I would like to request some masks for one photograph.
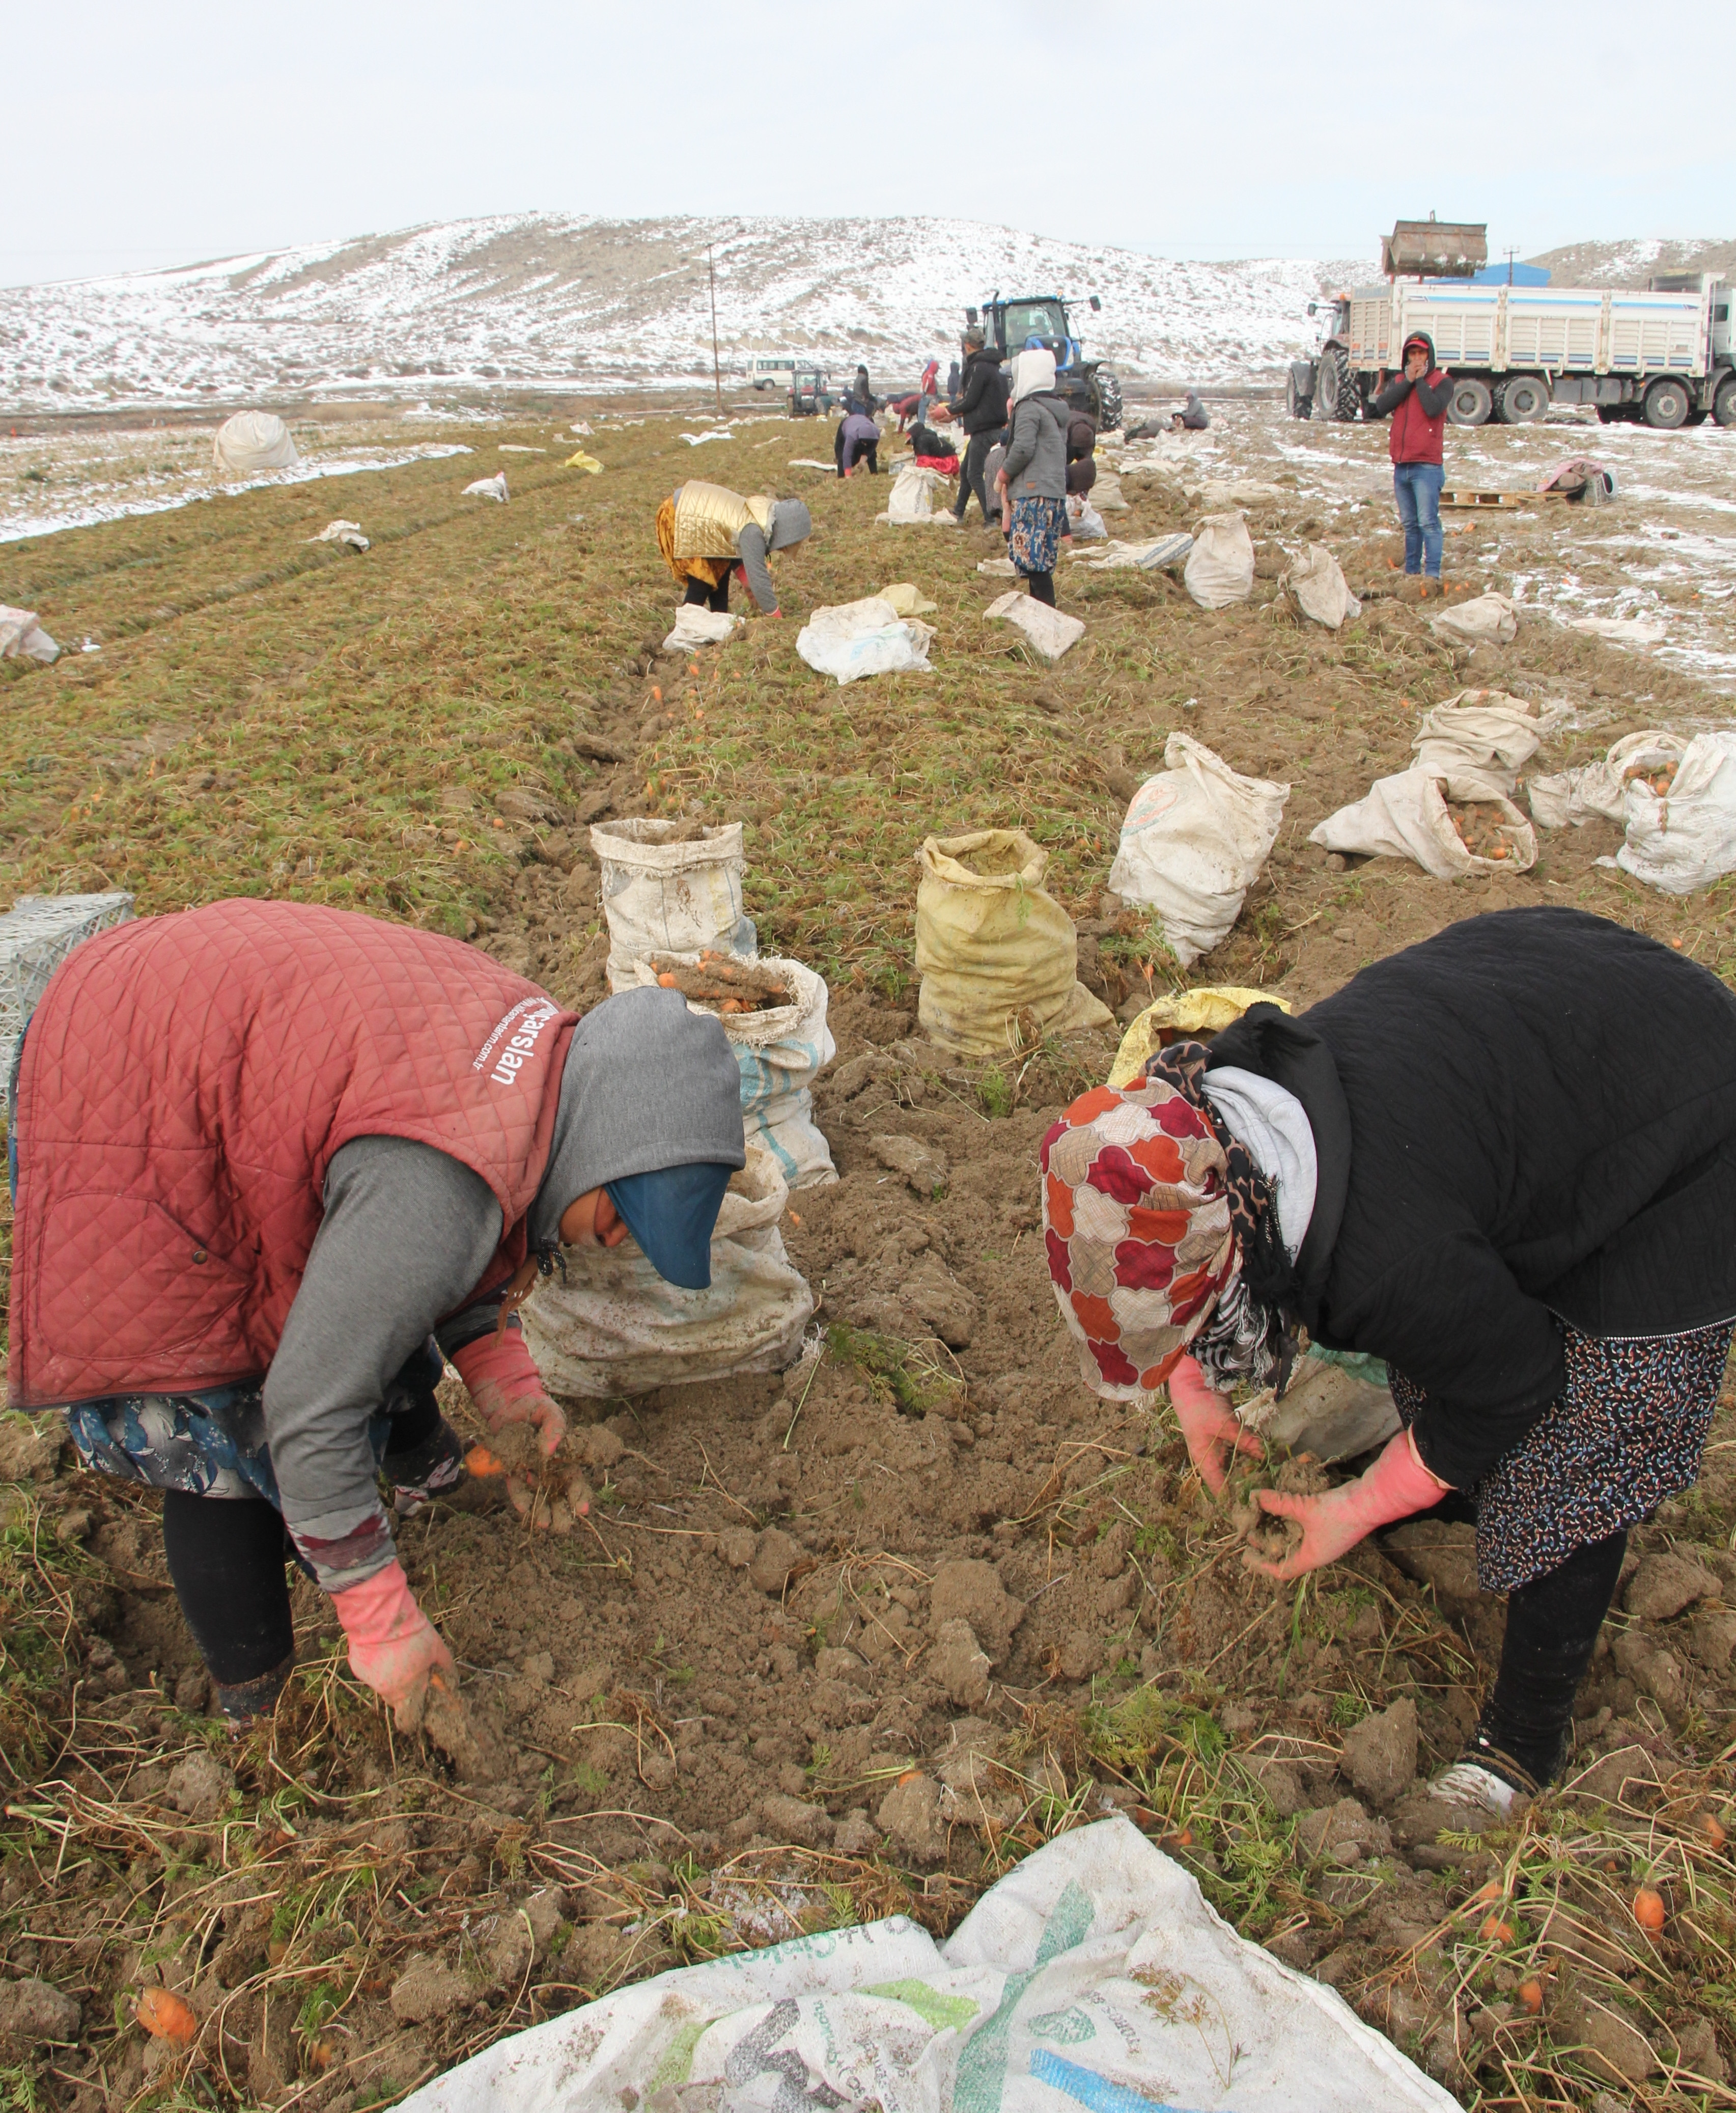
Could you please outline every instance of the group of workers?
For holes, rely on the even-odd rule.
[[[60,1412],[87,1467],[160,1489],[169,1573],[226,1718],[243,1726],[272,1708],[294,1659],[286,1562],[330,1594],[356,1674],[412,1723],[434,1683],[456,1682],[451,1653],[413,1597],[394,1548],[391,1518],[461,1489],[469,1470],[434,1391],[449,1362],[492,1433],[522,1426],[551,1454],[566,1428],[527,1349],[515,1308],[565,1250],[633,1241],[671,1284],[703,1289],[721,1198],[745,1155],[737,1066],[721,1025],[658,988],[614,995],[582,1018],[475,948],[403,924],[283,901],[234,901],[127,924],[78,946],[52,975],[17,1045],[7,1101],[15,1218],[9,1362],[13,1406]],[[1087,1092],[1048,1131],[1033,1167],[1054,1291],[1090,1387],[1107,1399],[1170,1404],[1201,1481],[1219,1492],[1232,1454],[1260,1450],[1237,1417],[1237,1393],[1287,1385],[1303,1341],[1386,1359],[1404,1428],[1357,1476],[1315,1496],[1258,1494],[1301,1537],[1269,1573],[1291,1581],[1417,1513],[1475,1520],[1479,1577],[1509,1600],[1499,1670],[1479,1725],[1438,1787],[1457,1802],[1505,1814],[1560,1773],[1578,1693],[1634,1525],[1696,1477],[1736,1319],[1736,999],[1709,971],[1634,932],[1566,908],[1478,915],[1370,967],[1298,1018],[1260,1003],[1214,1038],[1161,1049],[1133,1085]],[[1046,601],[1065,516],[1069,417],[1042,349],[1003,363],[978,334],[967,346],[955,415],[968,437],[964,485],[984,506],[989,436],[1007,428],[996,476],[1014,561]],[[658,509],[658,540],[690,601],[725,609],[734,573],[775,617],[770,559],[809,533],[807,507],[690,481]]]

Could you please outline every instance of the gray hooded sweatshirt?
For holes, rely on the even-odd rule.
[[[768,532],[763,534],[756,523],[749,522],[737,532],[737,551],[756,604],[763,613],[772,613],[778,606],[777,592],[768,564],[769,554],[804,541],[811,532],[811,518],[805,503],[796,498],[774,500],[770,510]]]
[[[433,1148],[407,1139],[376,1136],[354,1139],[332,1157],[325,1183],[323,1217],[264,1385],[264,1423],[287,1525],[328,1591],[362,1581],[393,1558],[367,1428],[406,1362],[431,1335],[447,1356],[495,1327],[500,1291],[467,1303],[502,1239],[502,1213],[491,1190],[475,1171]],[[544,1251],[558,1241],[558,1219],[578,1195],[627,1175],[703,1161],[742,1167],[745,1159],[738,1066],[720,1022],[691,1011],[678,992],[651,987],[611,997],[577,1024],[566,1057],[548,1166],[527,1216],[531,1248]]]

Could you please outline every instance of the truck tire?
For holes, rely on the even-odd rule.
[[[1736,427],[1736,374],[1727,376],[1719,385],[1715,398],[1713,415],[1717,423],[1725,427]]]
[[[1122,427],[1123,416],[1123,396],[1119,376],[1112,370],[1099,366],[1094,375],[1094,391],[1096,399],[1096,413],[1100,431],[1115,431]]]
[[[1509,376],[1492,391],[1492,413],[1502,423],[1516,424],[1534,422],[1543,416],[1551,402],[1548,385],[1539,378],[1528,375]]]
[[[1294,418],[1306,419],[1311,416],[1314,402],[1312,393],[1305,393],[1299,388],[1296,377],[1293,372],[1287,377],[1286,392],[1287,414]]]
[[[1341,347],[1328,346],[1323,349],[1317,365],[1315,399],[1315,414],[1338,421],[1355,420],[1360,408],[1361,398],[1358,377],[1351,368],[1347,354]]]
[[[1672,377],[1664,377],[1652,382],[1645,394],[1643,413],[1645,424],[1657,430],[1676,430],[1684,424],[1692,405],[1689,392],[1683,382]]]
[[[1480,426],[1488,422],[1492,408],[1492,397],[1489,386],[1477,376],[1469,376],[1456,380],[1447,409],[1448,422],[1458,426]]]

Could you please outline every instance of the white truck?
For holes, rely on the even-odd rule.
[[[1551,403],[1593,404],[1602,421],[1638,420],[1663,430],[1702,423],[1710,414],[1723,427],[1736,426],[1736,346],[1729,281],[1706,273],[1656,277],[1646,291],[1479,284],[1467,280],[1393,281],[1340,294],[1327,304],[1327,333],[1315,360],[1293,367],[1287,395],[1293,415],[1354,419],[1399,368],[1404,339],[1419,330],[1433,339],[1438,362],[1455,381],[1448,416],[1456,425],[1528,422],[1542,417]]]

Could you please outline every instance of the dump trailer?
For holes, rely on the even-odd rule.
[[[1426,331],[1455,384],[1447,415],[1455,424],[1523,423],[1541,418],[1551,403],[1592,404],[1604,422],[1630,418],[1663,430],[1702,422],[1709,414],[1724,426],[1736,426],[1736,340],[1733,340],[1730,284],[1708,273],[1656,278],[1646,291],[1548,286],[1493,285],[1461,281],[1399,281],[1354,290],[1338,299],[1322,359],[1331,358],[1332,416],[1355,417],[1401,367],[1402,342],[1414,332]],[[1325,396],[1317,381],[1315,405]]]

